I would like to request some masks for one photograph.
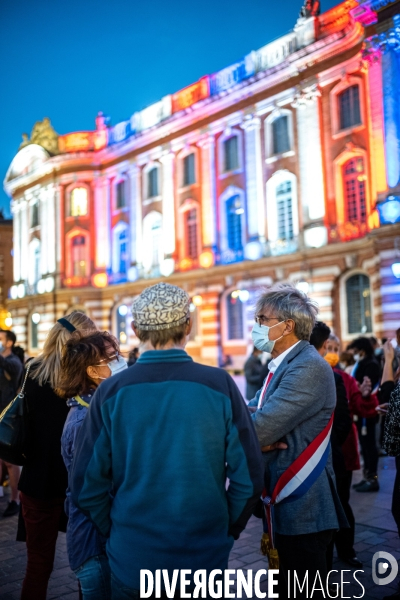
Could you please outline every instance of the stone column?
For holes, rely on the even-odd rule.
[[[162,200],[163,222],[163,239],[162,246],[165,257],[172,257],[175,251],[175,206],[174,183],[174,154],[169,152],[160,159],[163,166],[162,173]]]
[[[95,253],[95,271],[106,271],[110,265],[110,209],[109,202],[110,185],[107,176],[98,176],[95,180],[94,196],[95,200],[94,204],[95,208],[94,212],[96,236]]]
[[[21,207],[23,206],[24,200],[20,201],[13,201],[12,205],[13,221],[13,274],[14,282],[18,282],[21,278]]]
[[[56,220],[56,209],[55,205],[56,201],[56,195],[55,186],[52,184],[47,187],[47,225],[48,229],[47,240],[47,251],[48,255],[47,260],[47,272],[53,274],[56,270],[56,229],[57,225]]]
[[[216,232],[216,185],[215,162],[215,143],[214,136],[209,134],[199,141],[198,145],[201,149],[201,179],[202,189],[201,193],[202,197],[202,242],[204,248],[211,248],[215,250],[217,245]]]
[[[303,224],[308,225],[313,221],[322,220],[325,215],[325,201],[322,154],[321,134],[318,99],[320,95],[317,84],[299,91],[292,106],[297,108],[298,148],[300,171],[300,184]]]
[[[130,228],[130,259],[132,264],[138,266],[141,261],[141,238],[142,204],[140,178],[140,170],[137,163],[130,165],[128,173],[129,175],[129,186]]]
[[[21,250],[21,258],[20,277],[22,281],[27,281],[28,277],[29,265],[29,225],[28,221],[29,203],[27,199],[23,199],[21,203],[21,213],[20,220],[21,218],[20,238],[21,242],[20,246]]]
[[[257,117],[252,117],[244,122],[242,126],[245,132],[245,149],[246,181],[247,207],[247,213],[248,233],[250,238],[254,240],[255,238],[262,243],[265,242],[265,206],[263,184],[263,177],[262,160],[260,131],[261,127],[261,120]]]

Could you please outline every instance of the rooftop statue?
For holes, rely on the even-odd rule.
[[[300,16],[301,17],[306,18],[319,16],[321,11],[320,2],[319,0],[305,0],[305,2],[301,9]]]
[[[23,140],[19,148],[20,149],[30,144],[37,144],[41,146],[51,154],[53,155],[59,153],[58,140],[58,135],[53,128],[49,118],[45,117],[42,121],[37,121],[34,126],[31,133],[31,137],[30,140],[25,132],[22,136]]]

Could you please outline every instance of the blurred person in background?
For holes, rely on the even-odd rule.
[[[16,396],[21,382],[21,378],[23,371],[23,366],[20,359],[16,355],[14,351],[16,340],[16,336],[14,332],[9,330],[0,330],[0,414]],[[3,513],[2,517],[11,517],[19,512],[19,500],[18,483],[20,475],[20,467],[9,463],[4,463],[0,459],[0,496],[4,496],[3,487],[3,463],[7,468],[9,478],[8,482],[11,493],[10,500],[7,507]]]
[[[352,487],[359,492],[375,492],[379,490],[378,474],[377,474],[379,454],[377,445],[376,434],[376,426],[379,420],[379,417],[375,409],[379,403],[376,393],[378,390],[381,374],[380,367],[376,359],[372,345],[369,339],[365,337],[360,337],[353,341],[347,348],[353,350],[356,363],[353,369],[352,374],[361,386],[367,377],[370,383],[371,392],[370,396],[371,402],[367,408],[365,407],[361,409],[357,423],[359,437],[364,463],[364,479]]]
[[[386,415],[383,446],[389,456],[395,456],[396,470],[396,475],[393,492],[392,503],[392,513],[398,529],[399,536],[400,538],[400,366],[394,374],[393,369],[393,362],[395,351],[391,342],[387,341],[384,345],[384,367],[379,395],[380,405],[377,410]],[[400,580],[398,580],[398,591],[389,596],[385,596],[383,600],[396,600],[400,599]]]
[[[339,361],[338,365],[339,365],[341,369],[350,375],[354,367],[355,363],[354,357],[352,352],[346,351],[342,351],[339,356]]]
[[[64,462],[69,473],[75,453],[75,445],[77,436],[95,391],[102,381],[119,371],[128,368],[125,360],[119,357],[119,343],[110,333],[98,331],[87,335],[83,332],[75,332],[64,346],[57,391],[61,397],[68,398],[67,404],[70,408],[61,439],[61,450]],[[105,548],[106,538],[100,535],[91,521],[71,501],[69,487],[64,508],[68,518],[67,533],[67,549],[70,566],[79,580],[84,600],[108,600],[111,596],[110,569]]]
[[[137,361],[139,357],[139,348],[135,347],[129,353],[127,364],[128,367],[133,366]]]
[[[244,368],[244,372],[246,380],[246,399],[249,400],[253,399],[260,388],[260,382],[262,375],[263,369],[263,365],[261,361],[261,357],[263,354],[263,352],[254,347],[252,353],[248,358],[245,363]]]
[[[28,411],[28,443],[26,451],[26,463],[22,469],[19,486],[22,507],[17,536],[17,541],[26,541],[27,555],[26,573],[22,586],[21,600],[46,600],[48,583],[53,567],[58,530],[66,531],[66,519],[64,507],[68,482],[67,473],[61,454],[60,440],[69,409],[65,401],[55,392],[60,374],[62,351],[74,331],[95,331],[96,327],[91,319],[81,312],[75,311],[69,315],[58,320],[48,334],[42,351],[38,357],[27,363],[30,369],[25,388],[25,395]]]

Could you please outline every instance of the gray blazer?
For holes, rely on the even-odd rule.
[[[336,402],[336,388],[332,369],[329,365],[307,341],[301,341],[288,354],[275,372],[267,389],[264,405],[252,415],[252,417],[261,447],[281,440],[288,444],[287,450],[277,450],[263,454],[265,467],[265,480],[267,491],[271,493],[279,477],[294,461],[309,444],[326,426],[335,408]],[[284,535],[295,535],[312,533],[328,529],[335,529],[348,526],[336,489],[331,455],[330,453],[326,467],[309,491],[296,501],[278,504],[274,508],[275,531]],[[248,405],[257,406],[261,389]]]

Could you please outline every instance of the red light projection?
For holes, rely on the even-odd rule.
[[[76,152],[85,151],[89,151],[94,149],[93,138],[93,132],[89,131],[85,132],[76,132],[67,134],[59,137],[59,148],[61,153]]]
[[[189,107],[197,102],[210,96],[209,76],[203,77],[197,82],[172,95],[172,114]]]
[[[319,16],[319,27],[320,35],[328,35],[343,30],[350,21],[351,20],[350,11],[358,6],[357,0],[347,0],[337,6]]]

